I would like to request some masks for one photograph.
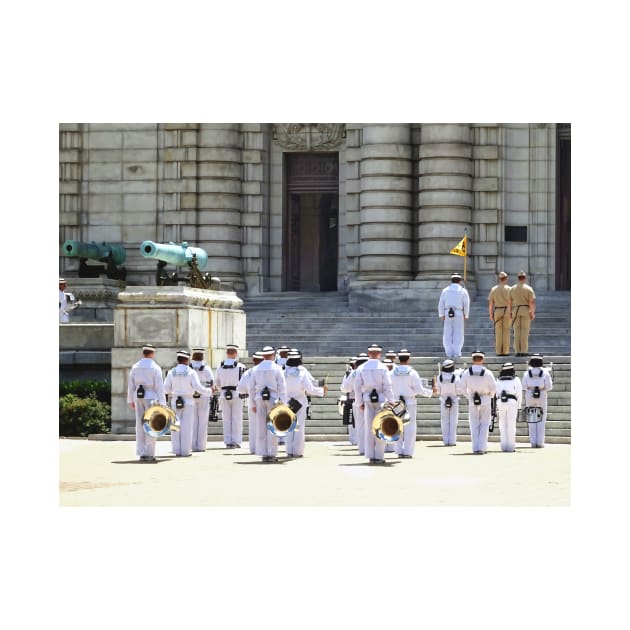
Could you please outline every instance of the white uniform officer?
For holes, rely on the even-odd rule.
[[[354,370],[354,375],[352,381],[352,391],[351,395],[354,400],[353,407],[353,413],[355,424],[355,432],[357,448],[360,455],[365,455],[365,429],[364,408],[361,398],[356,399],[354,390],[354,386],[357,371],[363,364],[367,362],[369,358],[366,352],[364,352],[357,355]]]
[[[354,381],[355,373],[354,369],[355,367],[356,357],[352,357],[348,364],[340,386],[341,393],[346,396],[348,405],[354,405]],[[356,428],[352,423],[348,425],[348,434],[350,445],[357,445],[356,434]]]
[[[461,370],[456,370],[454,360],[448,359],[442,363],[440,373],[436,380],[435,387],[436,392],[440,397],[440,410],[441,428],[444,446],[455,446],[457,438],[457,427],[459,411],[459,396],[463,394],[461,380],[460,381]]]
[[[255,413],[252,411],[253,401],[249,394],[249,388],[252,369],[263,360],[261,352],[255,352],[252,356],[252,367],[246,370],[240,380],[237,386],[237,390],[239,397],[247,400],[248,412],[248,435],[249,449],[251,454],[256,454],[256,435],[257,423],[255,419]]]
[[[386,354],[386,358],[381,361],[386,367],[390,373],[390,377],[391,376],[395,363],[396,354],[395,351],[389,351]],[[393,442],[386,442],[385,447],[385,452],[397,452],[397,443]],[[393,359],[389,358],[393,355]]]
[[[372,344],[368,349],[369,360],[358,368],[355,380],[355,399],[364,411],[365,443],[365,455],[371,463],[380,464],[384,463],[385,442],[377,438],[372,431],[372,422],[375,416],[381,409],[381,404],[385,402],[394,403],[395,399],[392,389],[390,372],[380,360],[382,349],[378,344]]]
[[[274,362],[275,350],[270,346],[265,346],[262,351],[263,361],[252,369],[250,378],[249,395],[253,402],[252,410],[256,415],[256,425],[257,441],[256,454],[261,456],[264,462],[277,462],[278,442],[277,438],[267,427],[266,419],[269,412],[277,402],[287,402],[284,372],[281,367]]]
[[[410,417],[409,421],[404,425],[401,438],[394,444],[399,458],[412,458],[415,451],[417,428],[416,418],[417,414],[417,407],[416,396],[421,395],[427,397],[432,397],[432,390],[425,388],[417,371],[409,365],[411,354],[407,349],[403,349],[397,354],[400,364],[394,366],[391,374],[392,390],[395,398],[403,400]]]
[[[463,371],[461,375],[461,381],[462,391],[468,400],[468,409],[473,454],[485,454],[487,450],[488,436],[491,419],[491,401],[496,392],[496,383],[493,373],[483,365],[485,354],[478,350],[472,353],[472,365]]]
[[[70,323],[70,313],[80,306],[82,301],[76,300],[74,294],[65,291],[67,284],[64,278],[59,278],[59,323]]]
[[[155,461],[155,453],[156,439],[146,434],[143,427],[143,417],[146,411],[154,404],[166,405],[164,387],[161,367],[153,360],[155,349],[152,344],[147,344],[142,347],[143,358],[133,365],[130,372],[128,382],[127,402],[135,412],[136,455],[140,457],[141,461]]]
[[[284,371],[287,400],[294,399],[302,405],[297,412],[297,424],[295,430],[287,434],[285,439],[287,456],[299,458],[303,456],[305,444],[307,400],[307,395],[322,397],[329,391],[327,385],[320,387],[313,384],[314,380],[308,369],[302,363],[302,355],[298,352],[289,352],[287,358]]]
[[[439,317],[444,321],[443,338],[443,345],[447,357],[453,359],[460,358],[464,341],[464,321],[469,318],[470,299],[467,290],[460,284],[462,276],[454,273],[451,277],[451,284],[442,291],[439,301],[438,308]]]
[[[553,388],[552,378],[549,370],[543,367],[543,357],[539,354],[535,354],[530,357],[528,370],[523,373],[522,386],[525,391],[525,408],[536,407],[541,409],[540,415],[531,416],[527,418],[530,444],[534,448],[543,448],[545,439],[545,426],[547,415],[548,392]]]
[[[514,452],[516,445],[516,425],[518,413],[522,400],[522,386],[520,378],[515,375],[515,369],[513,364],[509,362],[502,365],[497,382],[497,411],[499,423],[501,450],[505,452]]]
[[[224,441],[226,448],[240,448],[242,440],[243,418],[243,399],[238,395],[237,386],[246,369],[244,365],[237,360],[238,346],[229,343],[226,347],[226,357],[216,369],[215,390],[220,391],[220,398],[219,402],[222,416]]]
[[[164,391],[169,397],[170,406],[174,410],[180,426],[180,431],[171,431],[171,441],[173,453],[177,456],[191,456],[193,436],[194,402],[193,393],[198,392],[209,396],[212,395],[212,389],[203,386],[196,371],[189,366],[190,354],[184,350],[176,352],[177,365],[168,372],[164,384]]]
[[[205,452],[207,444],[208,427],[208,423],[211,395],[201,394],[196,392],[193,395],[193,429],[192,452]],[[206,387],[211,388],[214,381],[214,377],[210,366],[206,365],[203,360],[205,351],[203,348],[194,348],[191,350],[192,358],[190,365],[197,372],[200,382]]]

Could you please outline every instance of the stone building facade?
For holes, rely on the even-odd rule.
[[[421,303],[425,297],[432,300],[454,271],[463,271],[463,259],[448,252],[468,234],[467,287],[472,294],[486,294],[501,269],[513,276],[523,268],[538,292],[570,289],[570,125],[550,123],[446,123],[328,123],[175,123],[119,124],[61,123],[60,128],[60,245],[66,240],[120,243],[126,248],[126,284],[155,285],[156,261],[142,257],[139,246],[145,239],[163,243],[185,241],[208,252],[207,271],[244,297],[270,291],[346,291],[359,306],[376,293],[388,300],[391,294]],[[78,274],[79,260],[60,255],[60,274],[70,278]]]

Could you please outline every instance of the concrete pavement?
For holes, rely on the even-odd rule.
[[[205,453],[195,453],[189,458],[176,458],[170,451],[170,441],[158,441],[156,450],[157,463],[140,463],[135,455],[133,441],[101,441],[61,438],[59,442],[59,506],[259,506],[263,507],[286,506],[570,506],[570,464],[571,446],[567,444],[549,444],[543,449],[533,449],[526,443],[518,443],[516,453],[502,453],[497,443],[490,443],[487,455],[472,455],[470,441],[463,441],[454,447],[445,447],[439,442],[418,441],[414,458],[399,460],[394,453],[387,453],[385,466],[372,466],[347,441],[327,442],[307,442],[303,459],[288,459],[280,446],[278,464],[262,464],[259,457],[250,454],[246,443],[239,449],[225,449],[221,442],[209,442]]]

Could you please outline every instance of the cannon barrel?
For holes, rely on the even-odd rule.
[[[156,259],[179,266],[183,266],[191,262],[193,258],[193,254],[196,255],[197,267],[204,270],[208,260],[208,255],[204,249],[193,247],[189,247],[187,242],[182,242],[180,246],[172,242],[168,244],[162,244],[147,240],[142,243],[140,247],[140,251],[144,257]]]
[[[111,256],[112,262],[117,265],[124,263],[126,259],[126,251],[124,247],[120,245],[115,245],[104,242],[98,244],[94,242],[88,243],[75,240],[66,240],[62,247],[63,252],[65,256],[84,258],[94,260],[103,261]]]

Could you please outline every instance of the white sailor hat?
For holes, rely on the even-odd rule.
[[[443,371],[450,372],[454,370],[455,365],[454,361],[450,359],[447,359],[442,362],[441,366]]]
[[[368,347],[368,352],[382,352],[382,347],[379,345],[375,343],[372,344],[372,345]]]
[[[275,349],[271,346],[264,346],[261,353],[266,356],[275,353]]]
[[[177,357],[190,358],[190,353],[184,350],[179,350],[181,351],[177,351],[176,355]]]
[[[277,348],[277,350],[280,352],[285,352],[291,350],[287,345],[282,345]]]
[[[234,344],[227,344],[226,347],[226,351],[231,350],[238,350],[238,346]]]
[[[411,355],[411,353],[406,349],[402,349],[398,352],[398,356],[401,357],[401,356],[406,357],[410,357]]]
[[[387,358],[386,357],[383,361],[384,364],[393,364],[393,361],[391,359]]]
[[[288,356],[291,357],[300,357],[302,356],[300,352],[296,349],[293,349],[288,352]]]
[[[357,359],[366,358],[368,358],[367,354],[364,351],[357,356]]]
[[[396,352],[392,349],[391,349],[387,351],[386,356],[387,357],[396,356]]]
[[[529,359],[528,364],[533,367],[542,367],[543,365],[543,357],[544,356],[539,353],[535,353],[531,355]]]
[[[151,344],[146,344],[142,346],[142,350],[145,351],[150,351],[154,352],[155,351],[155,347]]]
[[[66,283],[66,280],[63,278],[59,278],[59,284]]]
[[[471,353],[471,357],[473,358],[477,356],[479,356],[483,358],[485,357],[485,353],[483,351],[479,350],[476,350]]]
[[[454,280],[458,281],[462,280],[462,276],[460,274],[456,273],[455,273],[451,275],[451,280],[454,281]]]
[[[253,354],[253,358],[258,359],[262,359],[263,357],[263,356],[262,352],[258,351],[257,351]]]
[[[204,348],[196,347],[191,349],[191,354],[200,353],[204,354],[205,353],[205,349]]]
[[[503,364],[501,369],[503,370],[506,369],[514,369],[514,367],[513,363],[509,362],[507,362]]]

